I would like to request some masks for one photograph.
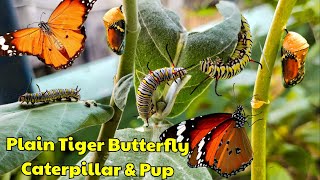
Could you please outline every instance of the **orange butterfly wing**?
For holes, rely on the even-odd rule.
[[[42,28],[27,28],[12,33],[8,33],[4,36],[0,36],[0,56],[11,56],[22,55],[24,54],[37,56],[42,61],[46,64],[55,68],[56,69],[66,68],[72,65],[74,59],[77,58],[84,49],[86,36],[84,27],[82,26],[88,14],[96,0],[63,0],[50,16],[48,23],[42,22],[38,25]]]
[[[40,28],[26,28],[12,33],[8,33],[4,36],[0,36],[0,55],[3,56],[21,56],[25,54],[28,55],[33,55],[38,56],[42,53],[42,48],[41,44],[43,40],[43,37],[42,32]]]
[[[51,15],[48,21],[49,26],[53,28],[65,29],[72,30],[79,30],[83,24],[86,19],[89,12],[92,9],[93,5],[96,1],[97,0],[63,0],[57,7]]]
[[[215,168],[220,170],[221,172],[220,173],[225,177],[229,175],[234,175],[241,171],[244,171],[245,168],[250,165],[253,159],[253,154],[250,142],[247,135],[245,128],[236,128],[234,127],[224,135],[221,147],[217,149],[215,156],[217,161],[216,163],[210,162],[210,165],[213,164]],[[231,124],[235,126],[235,123]],[[210,148],[208,151],[212,150]]]
[[[216,129],[214,129],[203,138],[194,149],[190,154],[189,158],[188,165],[192,167],[211,167],[223,177],[228,177],[236,174],[241,171],[244,171],[246,167],[250,165],[253,159],[253,154],[250,142],[247,135],[246,131],[244,127],[240,128],[236,128],[236,123],[234,119],[230,119],[220,124]]]

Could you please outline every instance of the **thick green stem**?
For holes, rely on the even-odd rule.
[[[140,27],[138,19],[138,9],[136,0],[123,0],[123,4],[126,23],[126,32],[125,43],[126,41],[124,53],[121,57],[119,64],[117,73],[114,80],[114,85],[124,76],[133,72],[135,56],[137,42],[140,30]],[[107,151],[108,143],[109,138],[113,138],[120,122],[122,115],[122,111],[114,104],[113,94],[110,101],[110,105],[115,109],[114,117],[106,123],[102,124],[99,135],[96,141],[102,141],[106,143],[105,147],[102,151],[93,153],[90,162],[99,163],[101,168],[103,166],[109,155],[109,152]],[[98,176],[94,176],[92,177],[88,176],[87,179],[98,179]]]
[[[282,35],[283,32],[292,10],[297,0],[279,0],[275,12],[272,22],[264,47],[260,62],[264,68],[258,70],[257,76],[254,89],[254,99],[266,102],[269,102],[268,98],[269,96],[269,89],[272,72],[273,67],[276,59],[279,48]],[[266,128],[268,113],[268,106],[267,104],[257,109],[252,109],[252,114],[258,114],[257,116],[253,116],[252,122],[255,122],[262,119],[262,120],[252,126],[252,142],[254,155],[254,159],[252,165],[252,180],[266,180]]]

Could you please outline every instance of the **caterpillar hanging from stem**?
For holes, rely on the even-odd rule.
[[[154,110],[154,105],[152,101],[152,97],[154,92],[161,83],[164,82],[168,83],[169,81],[184,77],[187,73],[188,68],[178,67],[174,67],[174,64],[168,50],[168,43],[166,46],[166,50],[172,64],[172,67],[167,67],[159,69],[154,70],[152,71],[149,67],[149,62],[147,65],[148,71],[149,69],[149,74],[141,81],[137,91],[136,97],[138,113],[139,113],[139,117],[146,120],[148,125],[148,121],[151,116],[155,113],[156,113],[156,110]]]
[[[251,59],[251,52],[253,43],[251,39],[250,27],[246,19],[241,15],[241,29],[238,35],[238,42],[234,51],[232,55],[229,58],[227,63],[223,62],[219,57],[214,61],[209,57],[200,61],[200,67],[201,71],[208,75],[208,76],[195,87],[191,93],[191,94],[205,81],[210,78],[215,78],[215,91],[216,95],[221,96],[221,95],[217,93],[217,87],[219,79],[228,79],[240,73],[244,69],[248,62],[254,62],[259,64],[262,70],[262,64],[258,62]]]
[[[75,99],[76,101],[80,100],[80,93],[79,93],[81,89],[78,89],[78,85],[75,89],[69,88],[71,89],[58,89],[46,90],[45,92],[41,92],[40,88],[37,83],[37,85],[39,92],[33,93],[26,93],[22,95],[18,98],[18,101],[22,103],[25,102],[28,104],[31,103],[32,105],[40,102],[47,103],[55,101],[65,99],[71,101],[71,99]]]

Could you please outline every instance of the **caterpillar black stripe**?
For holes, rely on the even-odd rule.
[[[39,91],[40,92],[32,93],[26,93],[20,96],[18,100],[18,101],[22,103],[24,102],[33,104],[41,102],[46,103],[52,102],[58,100],[66,99],[67,100],[75,99],[76,101],[80,100],[80,93],[79,93],[81,89],[80,88],[79,90],[77,85],[76,89],[69,88],[71,89],[58,89],[46,90],[45,92],[41,92],[39,87],[37,84]]]
[[[180,67],[175,68],[173,64],[172,63],[172,67],[167,67],[151,71],[148,66],[149,72],[149,74],[141,81],[137,91],[136,97],[137,107],[140,118],[144,119],[148,122],[149,118],[155,113],[154,106],[152,100],[153,93],[162,82],[166,82],[180,78],[184,77],[187,73],[187,69]],[[171,61],[173,62],[168,51],[167,46],[166,49]]]
[[[153,93],[162,82],[166,82],[180,78],[184,77],[187,73],[187,69],[180,67],[177,68],[173,67],[169,67],[171,68],[165,67],[167,68],[163,68],[152,71],[142,80],[138,88],[137,95],[136,94],[137,103],[137,107],[139,114],[139,116],[143,119],[148,120],[155,112],[153,109],[152,97]]]
[[[215,86],[215,91],[218,96],[222,96],[217,93],[217,85],[219,79],[228,79],[240,73],[245,67],[249,61],[255,62],[260,64],[262,69],[262,64],[251,59],[252,43],[251,37],[252,38],[250,31],[250,27],[245,18],[241,15],[241,29],[238,35],[238,42],[232,55],[231,55],[226,63],[219,58],[214,61],[209,57],[200,61],[200,70],[209,76],[199,84],[199,85],[203,82],[209,78],[215,78],[216,81]],[[192,94],[198,86],[191,92]]]

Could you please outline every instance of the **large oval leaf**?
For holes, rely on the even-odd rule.
[[[233,52],[240,29],[241,17],[240,13],[235,4],[229,2],[221,1],[217,6],[219,11],[224,17],[223,21],[209,29],[203,32],[199,32],[187,33],[179,23],[179,18],[172,12],[166,9],[161,5],[159,0],[150,1],[146,0],[139,0],[139,19],[141,26],[141,32],[138,41],[135,63],[135,88],[137,91],[141,78],[148,73],[147,63],[152,70],[171,66],[170,58],[166,50],[167,43],[169,48],[169,53],[173,60],[176,67],[189,67],[193,65],[198,65],[188,71],[192,77],[189,81],[179,93],[170,115],[171,117],[179,115],[188,107],[190,103],[206,89],[212,80],[209,80],[204,83],[191,95],[192,90],[207,76],[199,70],[199,63],[203,58],[218,56],[225,59]],[[163,85],[157,88],[162,92],[164,88],[168,89],[168,85]]]
[[[6,137],[22,137],[24,142],[28,140],[36,140],[36,136],[41,136],[43,141],[50,141],[57,142],[58,138],[67,136],[82,128],[101,124],[112,118],[114,112],[112,107],[98,104],[98,106],[91,105],[90,107],[86,107],[83,101],[77,102],[66,102],[54,103],[47,105],[37,105],[36,107],[30,106],[20,106],[20,103],[16,103],[0,106],[0,174],[3,174],[15,168],[25,162],[33,159],[42,152],[40,151],[20,151],[15,147],[13,147],[12,151],[6,151]]]
[[[127,163],[133,163],[135,166],[136,174],[139,175],[139,163],[148,163],[153,166],[170,166],[174,168],[174,172],[173,179],[188,179],[192,180],[201,179],[211,179],[211,175],[206,168],[189,168],[187,164],[187,157],[180,156],[180,153],[166,152],[135,152],[131,151],[127,152],[117,151],[119,152],[111,152],[109,157],[104,166],[121,166],[124,170]],[[115,135],[115,138],[118,138],[121,142],[125,142],[132,141],[136,138],[138,142],[143,139],[147,142],[159,142],[159,136],[163,131],[172,125],[166,124],[162,124],[152,128],[142,129],[128,129],[118,130]],[[89,162],[92,153],[88,153],[86,157],[80,161],[79,160],[78,166],[83,161]],[[156,179],[152,176],[148,172],[145,177],[135,177],[138,179]],[[125,176],[123,171],[120,171],[118,179],[126,179],[129,178]],[[75,178],[76,179],[84,179],[83,175]],[[60,179],[68,179],[68,177],[60,177]],[[108,179],[105,177],[101,176],[100,179]]]

